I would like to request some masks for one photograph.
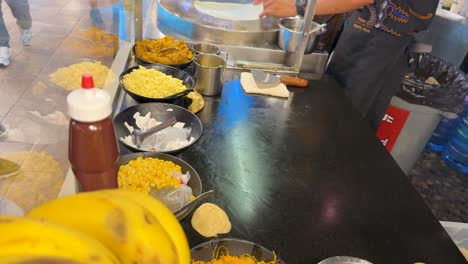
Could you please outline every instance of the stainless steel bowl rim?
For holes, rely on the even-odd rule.
[[[224,68],[226,63],[226,60],[222,56],[214,54],[200,53],[194,57],[193,62],[194,63],[199,66],[204,68],[215,69]],[[203,65],[198,62],[197,57],[199,57],[200,56],[213,56],[221,59],[225,62],[224,65],[217,66],[215,67],[211,66],[207,66]]]
[[[212,239],[208,241],[202,243],[195,246],[190,250],[191,252],[207,246],[213,247],[213,244],[220,242],[226,242],[231,241],[243,243],[252,245],[253,246],[260,248],[265,251],[269,252],[273,254],[275,252],[271,250],[266,248],[265,247],[254,242],[242,239],[234,238],[218,238],[216,239]],[[280,257],[276,256],[277,258],[277,262],[281,264],[285,264],[285,263]]]
[[[191,23],[200,25],[207,28],[228,32],[246,32],[248,33],[252,31],[248,29],[232,28],[227,27],[221,28],[212,24],[201,24],[200,21],[191,17],[185,17],[186,12],[180,13],[174,13],[167,7],[165,2],[172,3],[178,3],[176,4],[182,3],[188,1],[194,2],[190,0],[178,1],[178,2],[170,0],[158,0],[158,8],[162,9],[166,12],[174,15],[184,20],[191,22]],[[210,17],[214,21],[218,21],[224,24],[229,23],[251,23],[257,21],[257,20],[233,21],[228,20],[215,17],[204,14],[195,9],[195,11],[187,14],[201,14],[201,17],[206,16]],[[262,32],[277,32],[279,28],[272,28],[270,29],[262,29]],[[178,10],[181,11],[183,10]]]
[[[302,33],[302,31],[299,31],[291,29],[283,25],[282,24],[283,21],[290,20],[303,21],[303,19],[301,18],[293,17],[289,17],[287,18],[281,18],[277,23],[280,29],[285,30],[291,32],[298,33]],[[315,27],[308,33],[309,35],[312,34],[316,33],[316,31],[318,31],[322,28],[321,24],[320,24],[316,22],[312,22]]]
[[[210,246],[214,243],[226,241],[233,241],[245,243],[257,246],[266,250],[266,251],[273,252],[273,251],[266,248],[254,242],[242,239],[234,238],[219,238],[215,239],[212,239],[210,240],[197,245],[190,249],[193,250],[194,250],[198,248],[203,247],[207,245],[211,245]]]
[[[196,56],[196,55],[201,54],[206,54],[219,55],[220,51],[221,51],[219,47],[215,45],[208,43],[199,42],[191,45],[192,52],[194,53],[194,58],[191,60],[194,60]],[[199,45],[201,46],[206,45],[216,50],[216,53],[209,53],[203,52],[199,50],[195,49],[197,48],[195,47]]]
[[[335,256],[323,260],[318,263],[319,264],[372,264],[372,263],[366,260],[354,257],[348,256]]]

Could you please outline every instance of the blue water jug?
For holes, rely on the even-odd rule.
[[[459,118],[454,118],[442,117],[439,124],[433,133],[426,146],[426,150],[427,149],[437,152],[442,152],[448,142],[456,131],[456,127],[459,122]]]
[[[464,173],[468,173],[468,100],[468,96],[465,100],[465,110],[455,130],[455,132],[442,153],[442,157],[446,164],[455,170]]]

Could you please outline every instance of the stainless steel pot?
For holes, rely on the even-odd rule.
[[[216,46],[211,44],[205,43],[197,43],[192,46],[192,50],[194,51],[196,55],[201,54],[210,54],[219,55],[220,53],[220,49]]]
[[[303,27],[303,19],[296,17],[292,17],[288,18],[283,18],[278,21],[279,31],[278,46],[282,49],[289,52],[295,52],[298,45],[302,40],[301,32]],[[317,44],[316,37],[323,34],[327,32],[326,28],[326,24],[320,24],[313,22],[311,31],[309,32],[307,45],[305,51],[306,54],[311,53],[315,48]]]
[[[199,54],[194,57],[195,71],[194,76],[196,80],[195,90],[196,90],[201,94],[207,96],[215,96],[221,93],[223,86],[223,76],[224,70],[226,66],[227,60],[220,56],[212,54]]]

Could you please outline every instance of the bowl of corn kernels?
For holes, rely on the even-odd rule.
[[[161,201],[170,209],[174,212],[186,204],[190,202],[202,193],[202,185],[200,177],[196,171],[186,162],[176,157],[164,153],[146,152],[121,155],[119,159],[118,184],[119,188],[133,190],[149,194]],[[194,210],[197,204],[193,203],[190,207],[175,216],[180,220],[184,218]]]

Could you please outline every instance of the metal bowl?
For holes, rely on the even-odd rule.
[[[255,243],[249,241],[231,238],[224,238],[222,239],[217,239],[211,240],[196,246],[191,249],[191,256],[193,260],[198,261],[210,261],[213,257],[213,253],[217,248],[222,247],[228,250],[230,255],[235,256],[239,256],[244,254],[248,254],[254,256],[258,261],[262,261],[269,262],[273,260],[275,256],[273,252]],[[277,255],[277,264],[285,264]]]
[[[160,121],[169,119],[171,117],[175,117],[178,122],[183,122],[192,128],[190,136],[194,138],[194,141],[188,145],[178,149],[167,151],[163,151],[163,153],[176,153],[192,145],[201,137],[203,130],[203,126],[200,120],[196,115],[184,108],[175,105],[162,103],[146,103],[132,106],[119,113],[114,119],[114,126],[118,140],[128,149],[135,152],[143,152],[148,150],[139,149],[123,143],[120,139],[131,134],[123,123],[127,122],[130,126],[136,127],[135,120],[133,117],[136,112],[140,112],[143,116],[150,112],[152,117]]]
[[[165,74],[170,75],[175,78],[182,80],[184,85],[187,87],[187,90],[177,94],[162,98],[153,98],[140,95],[132,92],[126,89],[122,82],[123,77],[128,74],[130,74],[133,70],[138,69],[139,66],[132,67],[126,70],[120,75],[119,79],[119,83],[120,87],[136,101],[140,103],[149,102],[163,102],[176,104],[180,102],[186,95],[194,90],[195,82],[191,76],[191,75],[186,72],[176,68],[164,65],[154,64],[149,64],[145,65],[140,65],[148,68],[152,68],[157,70]]]
[[[220,50],[217,46],[208,43],[204,43],[200,42],[199,43],[193,44],[191,48],[192,50],[196,55],[201,54],[210,54],[219,55],[221,51]]]
[[[302,30],[304,22],[302,18],[294,17],[288,18],[283,18],[278,21],[278,25],[280,29],[279,33],[278,42],[278,46],[282,49],[289,52],[295,52],[298,44],[302,41]],[[315,48],[317,44],[317,37],[327,32],[326,28],[326,24],[319,24],[314,21],[309,35],[305,51],[305,54],[311,53]]]
[[[187,185],[191,187],[193,194],[195,197],[199,196],[202,192],[202,185],[201,180],[199,175],[189,164],[182,160],[176,157],[167,154],[150,152],[143,152],[141,153],[134,153],[120,156],[119,161],[119,166],[128,164],[129,162],[138,158],[138,157],[142,157],[146,158],[148,157],[157,158],[162,160],[171,161],[182,168],[182,173],[190,172],[190,179]],[[195,209],[198,204],[196,202],[190,206],[190,207],[176,215],[176,216],[179,221],[183,219],[191,213]]]
[[[160,64],[163,65],[174,67],[182,70],[186,68],[191,65],[193,58],[189,61],[185,63],[179,64]],[[145,60],[137,55],[136,50],[135,51],[136,44],[135,44],[132,49],[134,55],[137,60],[138,61],[143,64],[155,64],[157,63],[153,62]],[[194,56],[193,52],[191,49],[193,56]]]
[[[362,259],[353,257],[345,256],[336,256],[334,257],[328,258],[318,263],[319,264],[372,264],[372,263]]]

